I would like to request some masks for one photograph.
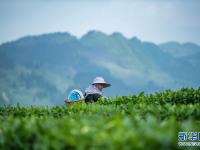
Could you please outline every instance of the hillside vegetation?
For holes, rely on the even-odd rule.
[[[52,33],[35,36],[29,36],[18,39],[15,41],[0,44],[0,105],[7,104],[14,104],[19,103],[24,106],[29,105],[55,105],[62,104],[62,100],[70,90],[76,88],[84,91],[96,76],[102,76],[113,85],[112,88],[107,89],[104,94],[107,96],[115,96],[133,94],[137,94],[141,91],[149,92],[161,91],[169,88],[174,89],[182,87],[196,87],[200,85],[200,46],[194,43],[185,43],[181,44],[177,42],[169,42],[161,44],[157,44],[140,40],[137,37],[129,38],[124,37],[121,33],[115,33],[108,35],[98,31],[90,31],[82,37],[78,38],[68,33]]]

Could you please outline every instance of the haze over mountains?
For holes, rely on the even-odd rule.
[[[80,39],[68,33],[53,33],[34,36],[29,36],[21,38],[15,41],[5,43],[0,46],[0,105],[5,104],[15,104],[18,102],[24,105],[47,105],[62,104],[63,100],[71,89],[77,88],[83,91],[91,82],[94,77],[99,76],[103,76],[106,80],[112,84],[112,87],[105,90],[105,95],[108,96],[135,94],[142,91],[150,92],[163,90],[168,88],[173,89],[185,86],[190,87],[196,87],[200,85],[200,46],[193,43],[185,43],[181,44],[177,42],[168,42],[157,45],[151,42],[145,42],[135,37],[128,39],[118,32],[109,35],[96,31],[90,31]]]

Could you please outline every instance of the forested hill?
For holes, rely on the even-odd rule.
[[[134,37],[129,39],[125,37],[120,33],[114,33],[109,35],[96,31],[90,31],[79,39],[68,33],[53,33],[34,36],[27,36],[11,42],[4,43],[0,45],[0,105],[9,103],[14,104],[18,102],[25,105],[61,104],[68,91],[74,88],[84,90],[95,76],[102,76],[114,86],[105,90],[105,95],[110,96],[134,94],[143,91],[149,92],[158,91],[169,88],[174,89],[185,86],[196,87],[200,85],[200,46],[193,43],[188,43],[168,42],[157,45],[151,42],[146,42]]]

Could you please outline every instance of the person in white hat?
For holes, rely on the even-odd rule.
[[[103,88],[106,88],[111,86],[111,84],[106,83],[103,77],[97,77],[92,81],[94,82],[90,85],[88,86],[90,87],[86,88],[85,93],[85,102],[96,102],[98,99],[99,98],[102,96],[102,92]]]

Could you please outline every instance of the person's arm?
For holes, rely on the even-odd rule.
[[[99,94],[90,94],[85,97],[85,102],[94,102],[98,101],[98,99],[102,96]]]
[[[95,102],[99,100],[98,99],[102,96],[99,94],[94,94],[93,97],[93,99]]]

